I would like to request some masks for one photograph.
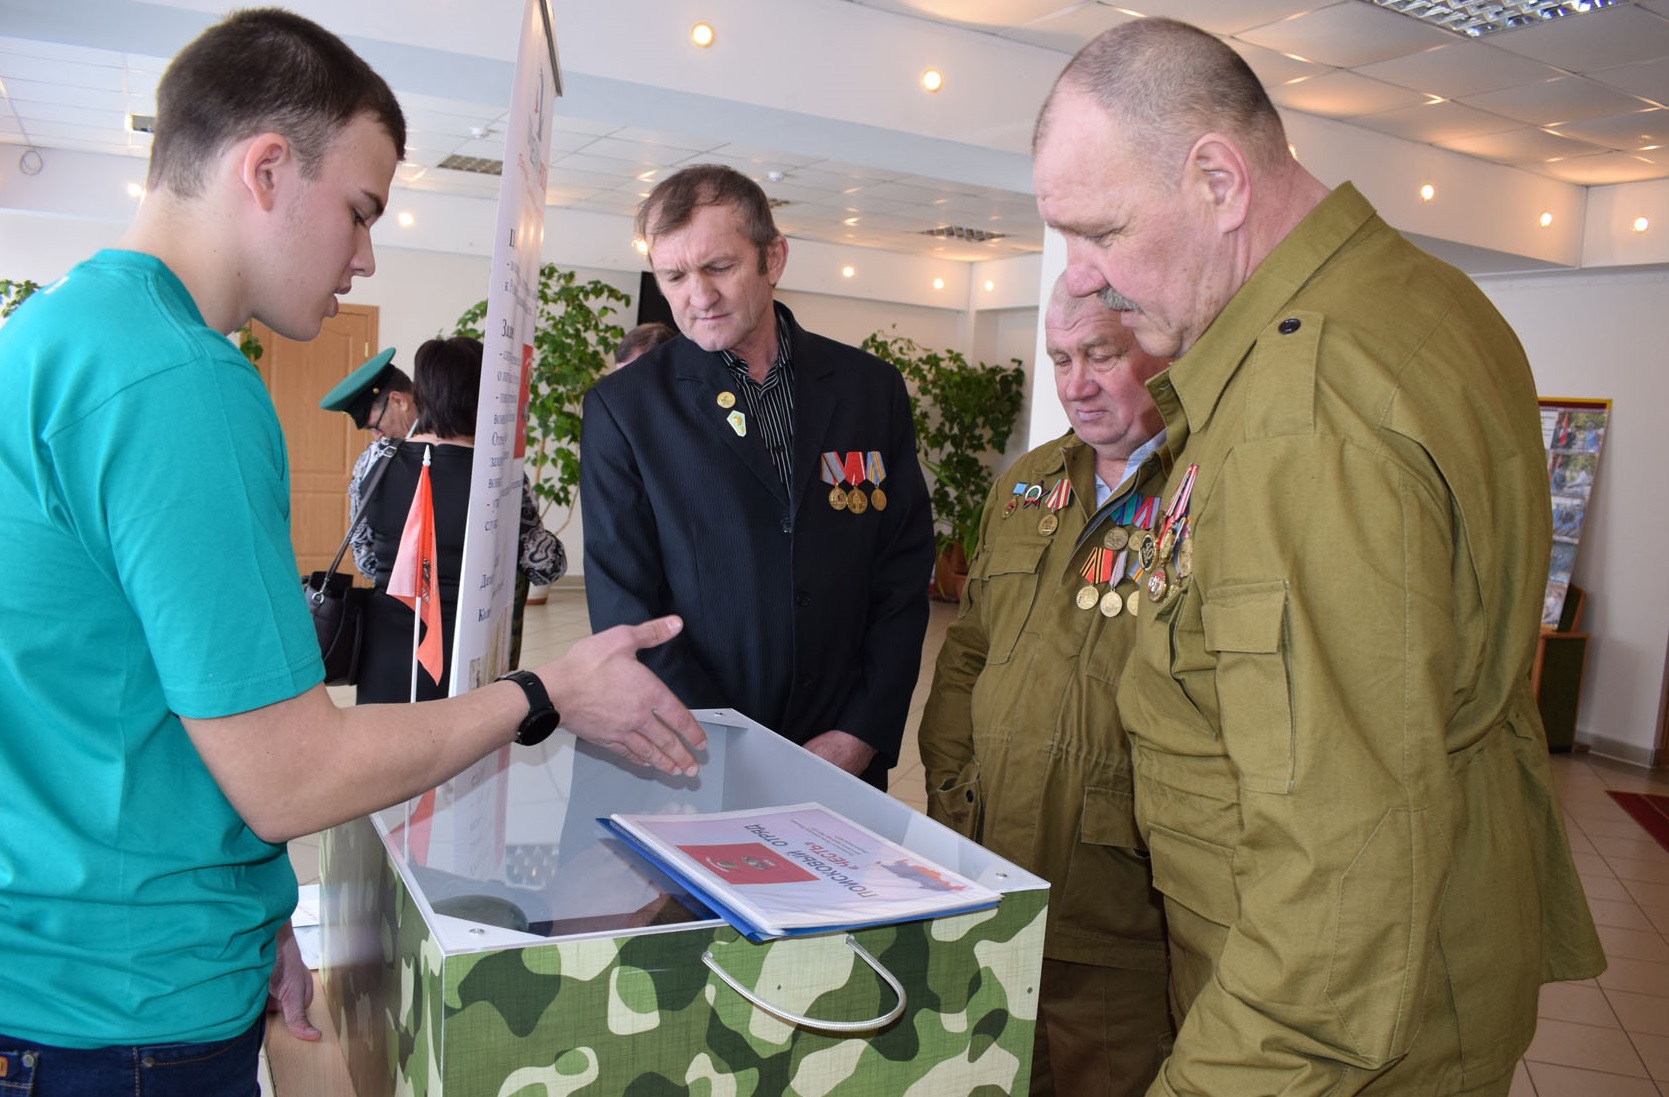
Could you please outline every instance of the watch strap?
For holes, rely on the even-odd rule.
[[[520,724],[514,741],[518,744],[529,745],[542,739],[549,734],[548,730],[534,739],[528,739],[528,732],[540,724],[550,729],[560,723],[560,715],[556,711],[542,682],[537,675],[527,670],[517,669],[500,676],[499,681],[512,681],[523,690],[529,705],[529,711]],[[548,725],[542,718],[546,713],[550,713]]]

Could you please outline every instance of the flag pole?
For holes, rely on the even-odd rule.
[[[413,626],[411,650],[410,702],[415,703],[417,699],[419,661],[418,656],[420,633],[423,618],[422,606],[424,602],[433,598],[432,584],[425,585],[420,583],[417,592],[418,596],[413,608]],[[430,466],[431,446],[425,444],[423,466],[426,471]]]

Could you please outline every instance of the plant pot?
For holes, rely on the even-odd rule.
[[[944,601],[959,602],[967,581],[968,563],[965,552],[959,543],[951,543],[942,548],[935,562],[934,582],[931,589],[934,596]]]

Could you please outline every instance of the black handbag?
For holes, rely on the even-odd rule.
[[[372,590],[355,586],[352,575],[338,570],[354,532],[366,519],[371,495],[391,462],[392,448],[380,461],[366,481],[361,498],[359,519],[347,532],[327,570],[314,572],[301,580],[314,625],[325,670],[325,684],[330,685],[357,685],[366,604]]]

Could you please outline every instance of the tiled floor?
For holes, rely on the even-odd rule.
[[[1542,991],[1538,1033],[1516,1076],[1510,1097],[1669,1097],[1669,855],[1605,794],[1610,789],[1669,794],[1669,776],[1585,755],[1555,755],[1551,763],[1572,847],[1611,966],[1598,980],[1550,985]],[[582,590],[564,588],[553,591],[547,605],[528,608],[522,664],[532,666],[559,655],[588,631]],[[913,734],[930,685],[932,664],[956,610],[950,605],[935,603],[900,763],[892,775],[891,794],[921,810],[924,805],[923,773]],[[292,841],[289,849],[300,881],[317,880],[317,836]],[[352,704],[352,689],[333,690],[339,704]]]

